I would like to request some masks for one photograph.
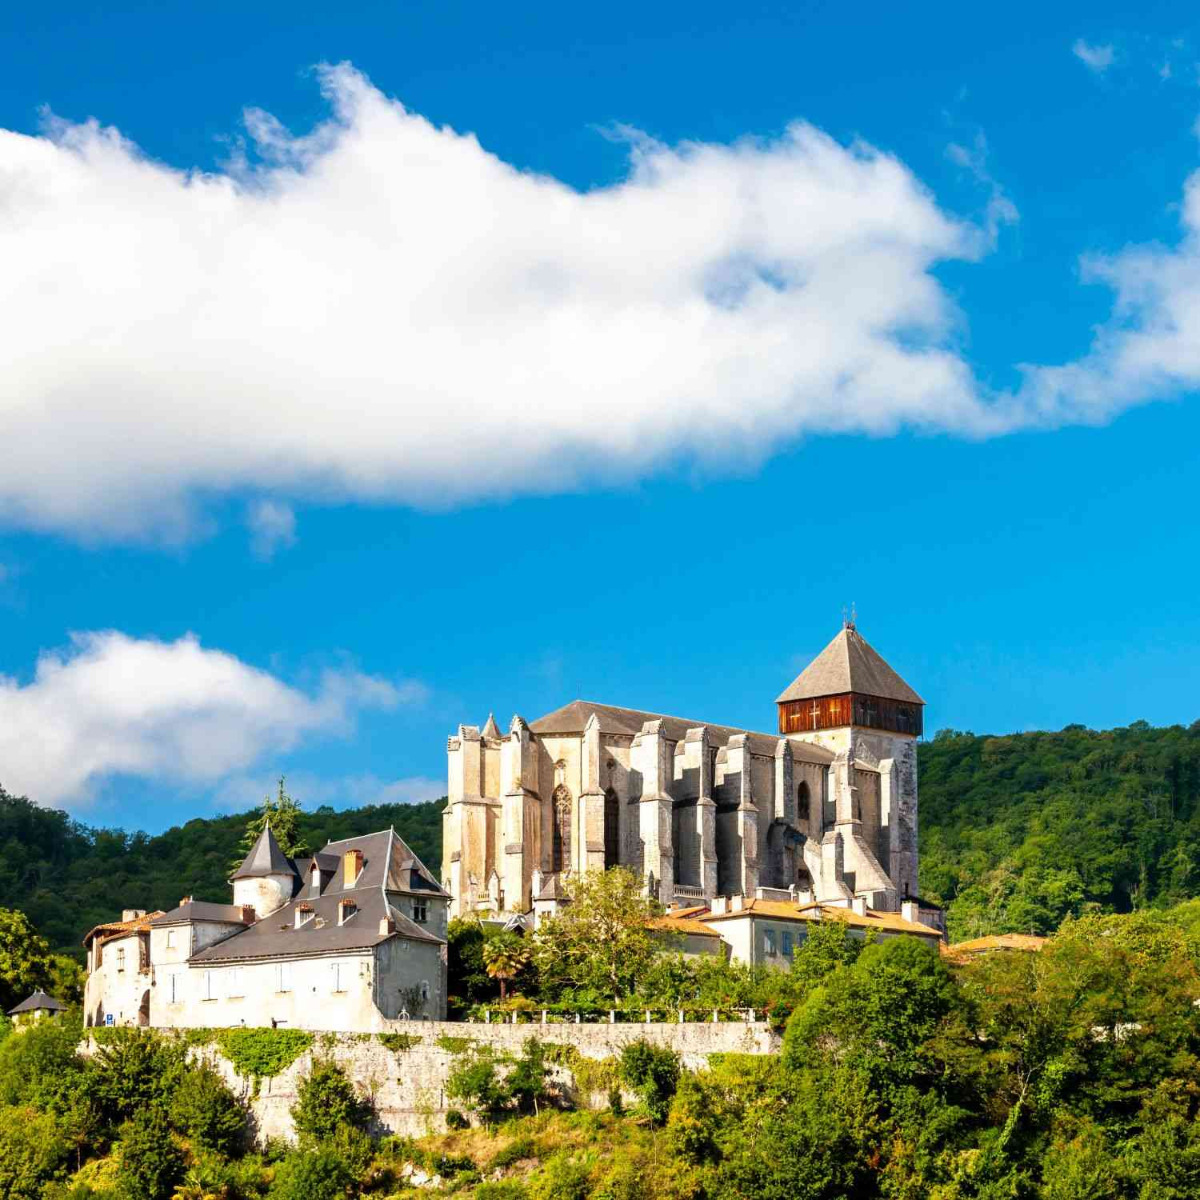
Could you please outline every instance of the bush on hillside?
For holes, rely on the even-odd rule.
[[[120,1187],[129,1200],[166,1200],[184,1173],[184,1160],[182,1152],[172,1137],[170,1127],[160,1106],[150,1106],[138,1111],[122,1129],[118,1150],[119,1159],[118,1178]]]
[[[318,1142],[329,1141],[344,1127],[363,1129],[370,1116],[370,1106],[360,1098],[342,1068],[331,1062],[319,1060],[299,1085],[297,1103],[290,1109],[297,1134],[301,1139]]]
[[[186,1071],[181,1078],[170,1103],[170,1120],[175,1129],[189,1138],[196,1148],[229,1155],[240,1147],[246,1133],[246,1114],[241,1104],[218,1073],[210,1065],[202,1064]]]
[[[671,1048],[656,1046],[643,1039],[627,1045],[622,1051],[619,1068],[622,1080],[638,1095],[647,1114],[655,1124],[662,1124],[666,1119],[678,1084],[680,1073],[680,1058]]]

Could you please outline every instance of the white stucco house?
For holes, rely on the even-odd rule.
[[[446,937],[450,897],[393,829],[330,843],[309,858],[287,858],[267,825],[233,878],[231,905],[184,898],[171,912],[124,911],[121,920],[98,926],[85,937],[88,975],[84,999],[85,1022],[91,1025],[132,1024],[167,1027],[287,1026],[320,1031],[369,1032],[386,1028],[396,1020],[446,1017]]]

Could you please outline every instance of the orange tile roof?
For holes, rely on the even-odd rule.
[[[670,913],[659,917],[651,922],[651,928],[657,930],[680,934],[688,934],[719,938],[721,934],[711,929],[700,920],[692,919],[688,914],[708,911],[702,907],[689,909],[682,913]]]
[[[816,903],[803,906],[798,906],[788,901],[757,899],[747,899],[740,910],[716,914],[704,907],[679,910],[679,917],[694,925],[703,922],[706,926],[716,922],[750,916],[801,922],[828,920],[842,920],[855,927],[885,930],[941,939],[941,933],[932,927],[906,920],[899,914],[868,909],[865,916],[843,907]],[[669,914],[666,919],[674,922],[679,919],[675,914]]]
[[[144,916],[128,921],[116,921],[104,923],[96,926],[86,934],[83,940],[83,945],[87,946],[95,937],[102,937],[106,940],[129,933],[148,930],[152,920],[166,914],[161,910],[147,912]]]
[[[967,957],[995,950],[1009,949],[1030,952],[1040,951],[1049,939],[1039,936],[1010,933],[998,935],[989,935],[953,944],[945,947],[943,952],[949,957]]]

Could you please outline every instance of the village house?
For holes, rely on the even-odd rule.
[[[308,858],[285,857],[268,824],[232,879],[232,904],[183,899],[171,912],[124,911],[121,921],[98,926],[85,937],[88,974],[83,1005],[86,1025],[132,1024],[159,1027],[293,1026],[313,1030],[369,1032],[398,1019],[444,1019],[446,1008],[446,938],[450,898],[394,829],[333,842]]]

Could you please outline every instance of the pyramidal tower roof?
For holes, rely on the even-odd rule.
[[[915,704],[925,704],[922,699],[886,662],[857,631],[853,623],[848,623],[813,661],[777,699],[777,703],[816,698],[852,692]]]
[[[231,879],[259,877],[280,874],[291,874],[293,869],[287,858],[283,853],[272,831],[268,822],[240,867]]]
[[[487,721],[481,732],[482,737],[495,739],[501,737],[500,732],[494,718],[494,714],[489,713]]]

